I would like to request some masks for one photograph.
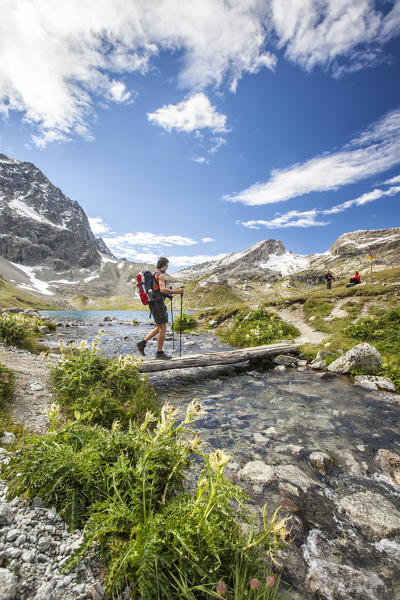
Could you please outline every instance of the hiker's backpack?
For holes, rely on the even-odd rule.
[[[137,275],[137,279],[138,289],[141,301],[143,305],[147,305],[154,300],[154,288],[156,283],[154,275],[150,270],[144,270]]]

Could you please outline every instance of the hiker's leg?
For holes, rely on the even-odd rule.
[[[144,340],[146,343],[151,339],[156,336],[159,332],[159,326],[156,326],[144,339]]]
[[[163,348],[164,340],[165,342],[166,330],[166,323],[163,323],[158,326],[159,333],[158,338],[158,352],[161,352]]]

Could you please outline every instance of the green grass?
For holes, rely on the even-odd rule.
[[[54,303],[41,301],[32,296],[28,293],[13,285],[5,280],[0,275],[0,308],[18,307],[19,308],[33,308],[39,310],[54,309],[58,307]]]
[[[267,311],[262,308],[250,311],[240,311],[234,318],[233,326],[220,334],[223,339],[234,346],[247,347],[269,344],[279,340],[292,340],[299,335],[298,329],[291,324],[285,322],[275,313]]]
[[[194,316],[189,314],[183,313],[181,318],[180,316],[174,319],[173,325],[170,327],[175,331],[179,332],[180,331],[191,331],[197,328],[197,322]]]

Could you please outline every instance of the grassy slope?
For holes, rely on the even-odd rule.
[[[6,281],[0,276],[0,308],[7,308],[12,307],[42,309],[54,309],[58,307],[54,303],[50,302],[41,301],[28,293],[14,286],[10,283]]]

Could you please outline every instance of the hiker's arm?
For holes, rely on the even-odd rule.
[[[165,276],[160,274],[159,279],[160,292],[166,295],[177,294],[181,294],[181,296],[184,292],[184,288],[182,287],[178,289],[174,290],[168,289],[166,286],[165,280]]]

